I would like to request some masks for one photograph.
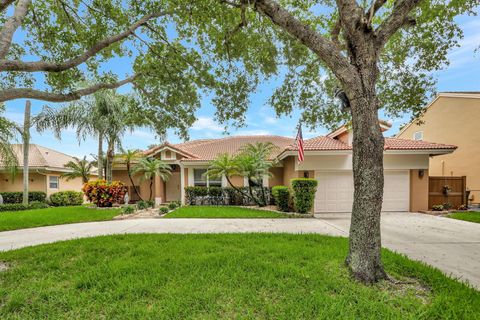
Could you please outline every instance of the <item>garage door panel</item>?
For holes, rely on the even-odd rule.
[[[318,186],[315,199],[315,212],[351,212],[353,201],[353,194],[354,190],[353,181],[353,175],[351,171],[326,172],[316,171],[314,176],[318,181]],[[383,211],[408,211],[409,207],[409,170],[403,170],[401,171],[386,171],[385,174],[384,200],[382,208]]]

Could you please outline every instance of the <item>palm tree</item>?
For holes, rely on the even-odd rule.
[[[158,159],[152,158],[147,158],[145,157],[140,159],[138,163],[135,165],[132,171],[132,175],[139,173],[143,175],[142,179],[150,181],[150,191],[149,200],[152,201],[153,191],[153,186],[154,178],[157,176],[161,177],[165,182],[170,178],[171,172],[171,168],[169,165]]]
[[[98,147],[97,164],[99,179],[103,179],[104,168],[103,143],[105,139],[108,145],[107,148],[105,177],[108,183],[112,181],[112,171],[115,152],[115,147],[121,147],[121,137],[128,131],[133,131],[135,127],[140,126],[147,125],[148,122],[145,117],[136,113],[129,102],[131,96],[123,96],[116,93],[112,90],[102,90],[84,99],[73,102],[66,107],[61,109],[54,109],[49,107],[45,107],[35,120],[37,129],[40,132],[52,128],[57,138],[61,138],[61,131],[69,127],[76,127],[77,138],[80,142],[88,137],[93,136],[98,139]]]
[[[255,202],[255,199],[236,186],[231,182],[231,177],[241,175],[238,164],[237,163],[237,159],[227,153],[217,155],[217,158],[209,163],[209,166],[205,174],[208,178],[222,178],[224,175],[228,183],[234,190],[243,195]]]
[[[0,116],[0,165],[8,169],[13,174],[16,170],[18,164],[18,160],[11,143],[15,137],[15,133],[18,129],[16,124],[10,121],[4,117]],[[5,109],[4,105],[0,105],[0,114],[4,113]]]
[[[94,163],[87,160],[85,155],[83,159],[73,158],[76,160],[74,161],[69,161],[69,162],[65,164],[65,167],[72,170],[72,172],[65,173],[61,175],[61,177],[65,177],[67,181],[78,177],[81,177],[83,183],[87,183],[89,181],[90,173],[90,172],[93,167]]]
[[[138,150],[130,150],[132,149],[124,150],[122,148],[122,154],[118,155],[117,160],[118,158],[120,163],[124,163],[126,166],[128,176],[131,183],[135,192],[138,196],[140,200],[143,200],[133,180],[132,169],[132,164],[141,158],[141,152]]]

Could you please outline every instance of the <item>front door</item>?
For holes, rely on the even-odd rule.
[[[170,177],[168,181],[166,183],[166,201],[180,201],[181,199],[181,179],[180,172],[172,172]]]

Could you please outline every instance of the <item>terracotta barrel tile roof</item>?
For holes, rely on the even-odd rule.
[[[418,140],[414,140],[395,138],[385,138],[385,150],[414,150],[437,149],[456,149],[458,146],[430,142]]]
[[[350,146],[338,140],[324,136],[317,136],[319,137],[312,138],[304,141],[304,150],[307,151],[322,151],[322,150],[326,151],[333,150],[350,150],[351,148]],[[293,150],[297,150],[296,144],[291,144],[286,150],[292,151]]]
[[[214,160],[219,154],[227,153],[232,154],[237,154],[242,147],[249,143],[264,142],[270,142],[278,147],[271,156],[272,159],[294,142],[293,138],[269,135],[263,136],[234,136],[217,139],[201,140],[196,142],[192,141],[173,145],[177,148],[197,156],[196,159],[183,159],[186,161]]]

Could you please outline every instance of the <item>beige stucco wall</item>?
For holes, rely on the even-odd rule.
[[[467,187],[471,190],[480,190],[480,133],[479,129],[480,113],[480,98],[444,97],[440,96],[427,110],[421,119],[424,123],[420,125],[414,124],[411,125],[398,136],[401,138],[412,139],[415,132],[419,131],[423,131],[423,140],[433,142],[452,144],[458,146],[458,149],[451,154],[438,156],[430,158],[430,167],[429,171],[431,176],[467,176]],[[474,202],[480,202],[480,191],[472,192],[474,198]]]
[[[289,156],[283,160],[283,185],[288,186],[292,185],[291,184],[290,180],[295,178],[302,177],[303,177],[303,171],[295,171],[296,161],[296,157],[292,156]],[[306,159],[308,158],[307,156]]]
[[[2,173],[0,176],[0,191],[5,192],[14,192],[23,191],[23,174],[21,173],[16,174],[13,180],[9,174]],[[45,176],[37,173],[29,173],[29,189],[32,191],[38,191],[45,192],[47,191],[46,178]]]
[[[428,170],[424,170],[423,178],[419,176],[419,170],[410,170],[410,212],[416,212],[428,209],[428,191],[429,183],[428,174],[429,176]]]

